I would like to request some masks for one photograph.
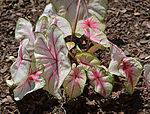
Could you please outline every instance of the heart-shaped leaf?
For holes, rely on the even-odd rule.
[[[129,57],[131,58],[124,58],[121,64],[120,63],[120,67],[119,71],[121,74],[122,75],[126,78],[126,80],[124,84],[126,88],[127,91],[131,94],[133,94],[134,90],[134,88],[136,85],[141,75],[142,71],[142,66],[136,59]]]
[[[82,2],[81,0],[79,15],[78,19],[80,20],[85,19],[86,19],[90,16],[92,15],[96,15],[98,18],[98,19],[102,21],[106,17],[107,11],[108,1],[106,0],[83,0]],[[77,8],[78,0],[51,0],[51,1],[54,5],[54,6],[56,9],[57,14],[64,17],[65,18],[71,23],[72,26],[73,24],[76,13],[76,10],[75,9]]]
[[[95,91],[101,94],[102,96],[107,97],[111,94],[113,88],[114,78],[114,77],[102,67],[96,66],[92,67],[88,70],[87,74],[88,76],[88,77],[90,80],[91,85],[94,87]]]
[[[126,57],[124,53],[119,47],[112,43],[111,44],[110,48],[111,54],[111,61],[109,65],[109,69],[108,67],[109,72],[116,75],[120,75],[119,69],[119,65],[120,65],[124,57]]]
[[[77,60],[79,63],[80,64],[86,69],[84,70],[88,70],[89,68],[94,66],[95,65],[100,65],[100,63],[99,59],[95,56],[87,52],[80,52],[82,53],[78,53],[75,57],[77,58]]]
[[[72,69],[71,71],[66,78],[63,84],[63,86],[66,92],[69,96],[71,98],[75,98],[80,95],[82,94],[86,81],[86,74],[82,66],[80,65],[76,66],[76,64],[74,64],[72,65]]]
[[[144,64],[144,75],[146,82],[146,86],[147,84],[148,91],[150,91],[150,64],[146,64],[145,66]]]
[[[55,25],[51,25],[47,32],[46,39],[42,34],[38,33],[36,35],[37,39],[35,42],[35,57],[38,62],[42,63],[45,67],[45,68],[43,75],[44,79],[45,77],[46,83],[45,89],[51,94],[55,96],[59,99],[61,99],[61,97],[59,93],[59,89],[61,86],[66,76],[67,76],[71,69],[70,63],[68,59],[68,51],[65,43],[63,34],[61,30]]]

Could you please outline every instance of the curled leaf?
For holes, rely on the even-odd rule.
[[[40,62],[41,63],[45,66],[45,68],[44,72],[42,76],[45,78],[46,82],[46,84],[45,89],[51,94],[55,96],[59,99],[61,99],[61,97],[59,93],[59,89],[61,86],[65,78],[68,74],[69,73],[71,68],[70,63],[68,59],[68,51],[65,43],[63,34],[61,30],[55,25],[51,25],[47,32],[46,37],[39,33],[36,34],[37,39],[35,42],[35,55],[36,61]]]
[[[109,65],[109,69],[108,67],[109,72],[116,75],[120,75],[119,69],[119,65],[120,65],[124,57],[126,57],[123,51],[118,47],[114,44],[111,44],[110,50],[111,52],[111,61]]]
[[[88,77],[90,80],[91,85],[94,87],[95,91],[101,94],[102,96],[107,97],[111,94],[113,88],[114,78],[110,73],[106,72],[104,68],[103,67],[95,66],[91,68],[90,68],[87,73]]]
[[[59,28],[60,29],[61,29],[64,34],[64,37],[66,37],[72,34],[72,29],[70,23],[64,18],[60,16],[56,16],[53,21],[53,24],[56,24]]]
[[[66,43],[68,50],[71,50],[73,47],[74,49],[75,43],[73,42],[68,42]]]
[[[66,92],[69,96],[71,98],[75,98],[80,95],[82,94],[86,81],[86,74],[84,70],[81,65],[76,66],[76,64],[74,64],[72,65],[72,69],[71,71],[66,78],[63,84],[63,86]]]
[[[130,94],[133,94],[134,90],[134,88],[139,80],[140,77],[142,72],[142,66],[136,59],[129,57],[131,58],[124,58],[121,64],[120,63],[120,67],[119,71],[121,74],[122,75],[127,78],[126,79],[126,80],[124,84],[127,90]]]
[[[57,16],[54,6],[50,3],[51,4],[46,5],[46,6],[42,14],[39,19],[43,17],[44,16],[46,16],[48,18],[48,22],[51,22],[51,19],[55,17],[56,16]]]
[[[144,75],[146,82],[148,90],[149,92],[150,90],[150,64],[146,64],[145,66],[144,64]]]
[[[49,23],[51,22],[48,22],[48,18],[45,16],[42,17],[38,20],[36,25],[35,32],[40,32],[44,34],[46,34],[48,28],[50,24]]]
[[[15,40],[16,38],[19,42],[20,41],[24,39],[28,39],[32,42],[36,41],[35,40],[34,33],[33,34],[32,24],[28,21],[22,18],[19,18],[17,22],[17,23],[15,31]]]
[[[82,53],[78,53],[75,57],[77,58],[77,60],[79,63],[80,64],[86,69],[84,70],[88,70],[89,68],[94,66],[95,65],[100,65],[100,63],[99,59],[95,56],[87,52],[80,52]]]

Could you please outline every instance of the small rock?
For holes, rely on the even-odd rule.
[[[144,45],[148,43],[148,40],[140,40],[140,44]]]
[[[139,16],[141,14],[139,12],[135,12],[134,14],[135,16]]]
[[[13,103],[14,102],[11,96],[8,95],[6,98],[7,98],[8,102]]]
[[[149,37],[150,35],[150,33],[145,34],[146,37]]]
[[[2,73],[6,72],[8,70],[8,66],[6,64],[0,71]]]

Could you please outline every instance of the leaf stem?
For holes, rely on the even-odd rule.
[[[77,60],[74,56],[69,50],[68,52],[69,54],[73,59],[76,63],[78,66],[79,64]]]
[[[90,39],[88,37],[88,41],[86,51],[88,51],[89,47]]]
[[[101,64],[102,64],[111,59],[111,57],[108,57],[108,58],[102,61]]]
[[[75,33],[77,22],[79,14],[80,7],[81,1],[82,0],[79,0],[78,3],[77,7],[76,14],[74,22],[72,34],[71,40],[72,42],[73,36]]]

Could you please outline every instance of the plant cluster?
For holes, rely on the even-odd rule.
[[[34,91],[38,89],[43,88],[53,95],[59,99],[62,99],[60,88],[63,85],[64,90],[71,99],[77,97],[81,95],[84,89],[87,78],[93,87],[95,91],[104,97],[108,97],[111,93],[114,85],[114,77],[115,75],[124,77],[125,79],[124,84],[129,94],[132,94],[137,83],[141,75],[142,71],[142,65],[135,59],[131,57],[127,57],[121,49],[107,39],[105,32],[105,25],[103,22],[106,16],[108,0],[51,0],[51,3],[46,6],[43,13],[38,19],[34,32],[31,24],[28,20],[21,18],[18,19],[15,32],[15,38],[20,44],[18,52],[18,56],[16,60],[11,67],[11,71],[12,79],[7,81],[8,86],[15,86],[14,93],[14,99],[18,100],[22,99],[25,95]],[[102,65],[102,60],[99,60],[94,54],[98,49],[105,50],[106,48],[110,49],[111,55],[111,60],[108,68]],[[72,41],[83,38],[83,37],[87,38],[86,47],[84,50]],[[65,38],[69,37],[71,42],[65,42]],[[73,49],[77,50],[76,54],[71,53]],[[72,57],[72,60],[69,60],[68,55]]]

